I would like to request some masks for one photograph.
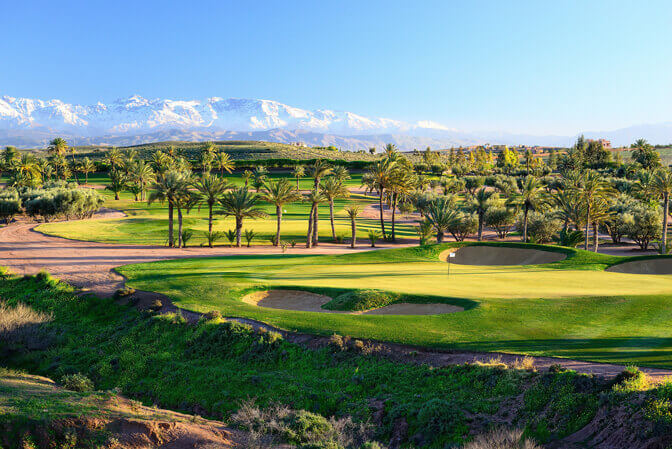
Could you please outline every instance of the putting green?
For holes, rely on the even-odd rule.
[[[429,346],[561,356],[611,362],[671,366],[672,340],[672,276],[627,274],[604,271],[606,267],[626,259],[577,250],[530,245],[500,244],[495,246],[552,250],[567,255],[567,259],[544,265],[502,266],[452,265],[439,261],[438,254],[454,245],[446,244],[423,248],[412,248],[333,256],[256,256],[177,260],[125,266],[119,269],[133,287],[161,292],[172,297],[180,307],[203,312],[217,309],[227,316],[241,316],[261,320],[286,329],[327,334],[333,333]],[[244,303],[240,298],[253,291],[281,288],[308,291],[333,297],[351,289],[377,289],[413,296],[415,302],[442,303],[463,307],[463,312],[438,315],[417,316],[332,314],[263,308]]]

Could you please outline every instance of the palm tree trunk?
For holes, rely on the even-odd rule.
[[[209,202],[208,205],[209,210],[208,221],[209,242],[209,246],[212,248],[213,247],[212,238],[213,217],[213,203]]]
[[[239,249],[241,246],[242,226],[243,226],[242,219],[242,217],[236,217],[236,245]]]
[[[356,242],[356,225],[355,218],[352,218],[351,221],[351,230],[352,236],[350,248],[355,248]]]
[[[296,190],[299,191],[300,191],[299,179],[301,178],[297,177],[296,178]]]
[[[662,237],[661,241],[663,250],[663,254],[667,254],[667,237],[668,227],[669,205],[669,194],[665,193],[663,197],[664,202],[663,209],[663,220],[662,233]]]
[[[594,240],[593,245],[593,251],[596,252],[598,251],[599,241],[598,231],[598,227],[597,223],[594,222],[592,227],[593,227]]]
[[[590,206],[588,206],[587,209],[585,231],[584,250],[588,250],[589,235],[590,217]]]
[[[478,216],[479,223],[478,226],[478,234],[477,239],[478,241],[482,241],[482,237],[484,224],[484,218],[483,213],[479,213]]]
[[[383,195],[384,193],[382,188],[379,193],[379,209],[381,226],[381,230],[384,238],[386,237],[385,232],[385,227],[383,211]]]
[[[437,243],[442,243],[444,238],[444,232],[441,230],[437,230]]]
[[[280,205],[276,205],[277,225],[275,247],[279,246],[280,242],[281,229],[282,213],[282,208]]]
[[[313,221],[313,217],[315,206],[314,202],[311,206],[311,207],[309,215],[309,219],[307,235],[307,240],[306,245],[307,249],[312,247],[312,233]]]
[[[529,210],[527,206],[525,206],[524,217],[523,242],[527,244],[528,224],[528,216]]]
[[[391,241],[396,241],[395,228],[395,223],[396,211],[398,199],[397,193],[393,193],[392,202],[391,209],[392,207],[391,216]]]
[[[183,244],[182,241],[182,232],[183,224],[182,209],[179,205],[177,208],[178,220],[178,248],[181,248]]]
[[[88,172],[85,172],[85,184],[89,185],[88,184]]]
[[[319,206],[316,202],[315,207],[315,209],[313,217],[313,227],[312,232],[313,230],[312,242],[313,246],[318,246],[319,242],[318,231],[318,218],[319,220],[318,211]]]
[[[173,248],[174,244],[173,221],[173,204],[169,199],[168,204],[168,246]]]
[[[332,238],[335,242],[336,240],[335,228],[334,219],[334,206],[333,199],[330,199],[329,203],[330,211],[330,221],[332,234]]]
[[[119,200],[119,191],[117,190],[115,190],[115,200]]]

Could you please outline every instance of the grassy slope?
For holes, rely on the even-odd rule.
[[[446,277],[446,264],[435,260],[438,252],[448,244],[424,249],[414,248],[337,256],[257,256],[179,260],[124,266],[119,269],[132,287],[166,293],[184,308],[200,311],[219,310],[226,315],[255,318],[283,328],[324,334],[337,333],[360,337],[431,346],[558,356],[601,361],[671,367],[669,353],[672,346],[672,310],[669,305],[672,288],[670,276],[636,275],[604,272],[604,268],[623,259],[571,249],[569,259],[553,264],[523,267],[452,266],[450,278]],[[354,288],[372,288],[404,294],[439,297],[449,303],[464,305],[466,299],[478,305],[459,313],[435,316],[359,316],[299,312],[259,308],[244,303],[239,299],[246,291],[278,287],[306,289],[332,295]]]
[[[279,340],[268,334],[256,334],[240,324],[221,324],[216,320],[190,327],[177,317],[151,317],[106,300],[74,296],[68,285],[29,278],[13,278],[0,281],[0,295],[9,306],[20,302],[54,317],[47,325],[54,337],[50,348],[23,352],[18,348],[4,356],[5,363],[57,378],[65,374],[80,372],[90,377],[99,389],[119,388],[126,394],[166,407],[188,411],[196,408],[207,417],[228,418],[242,400],[254,397],[261,406],[278,403],[331,416],[352,415],[356,420],[366,421],[372,417],[371,401],[384,403],[384,413],[376,434],[384,440],[390,437],[393,421],[402,416],[409,424],[409,436],[421,433],[437,448],[449,442],[461,442],[470,429],[480,431],[491,422],[500,422],[502,409],[519,426],[542,441],[563,436],[584,426],[596,412],[600,391],[609,392],[610,386],[571,372],[541,375],[520,371],[470,365],[434,369],[426,365],[402,364],[350,351],[343,352],[326,348],[313,350]],[[630,403],[630,395],[614,397],[617,402]],[[610,396],[604,396],[602,403],[610,402]],[[669,387],[662,398],[669,399]]]
[[[45,233],[62,237],[110,243],[124,243],[162,245],[166,243],[167,235],[167,205],[159,203],[148,205],[144,202],[134,202],[131,193],[122,193],[120,201],[115,201],[112,192],[102,191],[105,196],[105,207],[123,210],[130,216],[123,219],[50,223],[38,226],[38,230]],[[310,208],[308,203],[299,202],[286,205],[283,210],[282,240],[304,242],[307,229],[307,218]],[[269,215],[268,219],[245,220],[244,227],[255,231],[258,236],[253,243],[268,245],[270,236],[276,233],[275,207],[264,202],[263,207]],[[359,203],[364,207],[375,202],[375,198],[354,195],[349,198],[335,201],[335,223],[337,235],[350,236],[350,221],[343,210],[346,205],[354,202]],[[185,216],[184,227],[195,231],[189,244],[197,246],[207,241],[203,234],[207,229],[207,208],[195,209]],[[326,240],[331,240],[331,230],[329,222],[329,206],[323,203],[320,207],[320,237]],[[378,220],[361,218],[358,221],[358,238],[365,238],[370,229],[379,229]],[[234,218],[215,216],[214,231],[225,231],[236,228]],[[410,225],[399,225],[398,230],[399,237],[412,237],[416,234]],[[101,176],[92,176],[88,182],[98,184],[107,184],[110,180]],[[227,181],[236,185],[243,185],[243,180],[239,175],[227,176]],[[353,175],[352,179],[347,182],[348,186],[357,187],[361,182],[361,175]],[[303,178],[300,184],[301,188],[307,190],[312,187],[312,179]],[[286,176],[286,174],[272,174],[271,178]],[[224,237],[218,244],[229,244]]]

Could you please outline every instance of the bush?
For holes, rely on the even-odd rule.
[[[542,244],[552,242],[556,235],[560,230],[562,223],[551,214],[545,214],[537,212],[530,212],[528,216],[528,236],[532,242]],[[518,224],[518,228],[522,233],[523,227],[522,218]]]
[[[82,374],[77,373],[75,374],[66,375],[61,379],[61,383],[63,387],[69,390],[80,392],[86,392],[94,390],[94,385],[92,381]]]
[[[659,207],[653,207],[643,204],[637,204],[629,209],[624,215],[623,219],[625,226],[626,234],[636,242],[642,250],[646,250],[652,241],[660,239],[662,232],[662,212]]]
[[[473,214],[461,212],[449,223],[447,230],[455,239],[457,241],[462,241],[469,236],[475,234],[478,229],[478,218],[476,214]]]
[[[638,368],[633,366],[626,367],[627,368],[614,378],[612,390],[618,392],[640,391],[644,389],[648,386],[648,380],[645,374]]]
[[[209,321],[222,318],[222,316],[221,312],[217,310],[206,312],[203,316],[205,320]]]
[[[135,289],[131,287],[126,286],[124,287],[116,290],[113,296],[115,299],[119,299],[133,295],[136,291]]]
[[[163,304],[161,300],[160,299],[156,299],[152,301],[148,307],[149,310],[155,312],[160,310],[163,306]]]
[[[53,342],[55,337],[55,331],[43,325],[53,320],[52,314],[48,314],[36,311],[30,307],[22,303],[18,303],[13,306],[9,306],[0,300],[0,342],[0,356],[5,352],[24,352],[47,349]]]
[[[509,233],[516,222],[516,214],[515,210],[504,207],[490,207],[485,214],[485,224],[490,227],[494,228],[499,238],[506,238]]]
[[[399,300],[401,296],[394,293],[371,289],[355,290],[338,295],[322,307],[329,310],[341,310],[360,311],[378,308],[388,305]]]
[[[441,399],[436,398],[428,401],[420,408],[417,418],[419,429],[423,435],[434,440],[449,436],[456,432],[461,432],[463,425],[464,417],[458,406],[451,402]]]
[[[478,435],[471,442],[466,444],[463,449],[540,449],[540,446],[530,440],[523,438],[523,431],[518,429],[505,429],[501,428],[492,430],[486,433]]]

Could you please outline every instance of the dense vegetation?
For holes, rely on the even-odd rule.
[[[156,316],[121,306],[111,300],[73,295],[73,289],[44,275],[23,278],[7,278],[0,283],[0,293],[6,312],[0,316],[3,337],[0,352],[6,364],[66,381],[79,373],[92,381],[96,389],[120,391],[145,402],[225,420],[248,429],[253,428],[305,448],[359,448],[365,439],[387,442],[394,437],[405,446],[440,448],[453,443],[461,443],[502,423],[525,430],[525,435],[543,442],[560,438],[587,426],[600,407],[607,414],[614,409],[642,404],[644,415],[628,423],[625,432],[631,432],[640,441],[664,435],[672,422],[669,412],[672,389],[667,385],[641,393],[648,388],[642,375],[634,369],[612,383],[558,368],[540,375],[527,360],[512,369],[495,360],[489,365],[469,365],[438,368],[419,364],[394,362],[377,355],[375,346],[335,336],[328,347],[310,349],[288,342],[276,333],[255,331],[244,325],[223,321],[214,314],[190,326],[178,315]],[[16,418],[16,412],[2,414],[3,423]],[[33,312],[10,313],[21,306]],[[640,429],[653,428],[647,435]]]

